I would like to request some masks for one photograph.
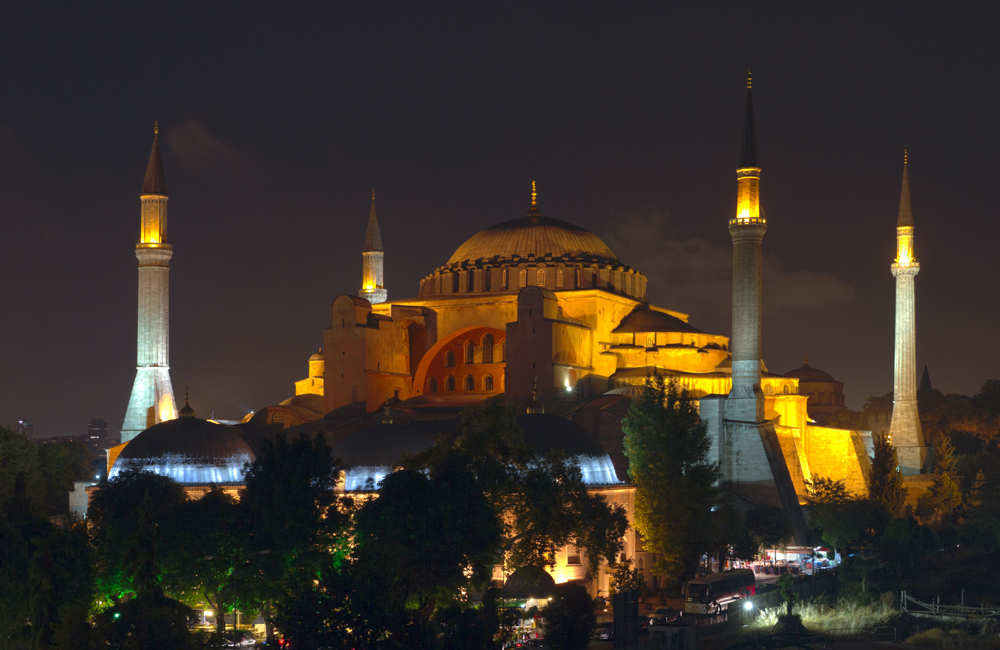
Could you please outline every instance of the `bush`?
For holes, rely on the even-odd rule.
[[[596,618],[594,614],[594,602],[583,586],[575,584],[566,584],[558,586],[555,594],[543,613],[545,620],[545,637],[553,647],[565,650],[582,650],[587,648],[591,636],[596,626]]]

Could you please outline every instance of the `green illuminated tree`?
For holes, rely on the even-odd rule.
[[[657,554],[656,574],[682,579],[695,574],[700,556],[709,548],[711,535],[711,509],[716,497],[714,485],[719,477],[718,465],[708,461],[709,440],[694,403],[687,393],[666,385],[661,377],[657,376],[647,381],[644,391],[633,404],[623,423],[625,453],[629,460],[629,473],[636,485],[635,525],[645,541],[646,549]]]
[[[942,436],[940,441],[934,448],[935,481],[929,490],[919,497],[916,510],[917,516],[923,520],[941,518],[943,523],[951,523],[955,513],[962,503],[962,495],[958,479],[954,456],[954,452],[949,436]]]

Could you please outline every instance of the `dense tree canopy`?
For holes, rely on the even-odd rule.
[[[709,444],[705,426],[700,420],[693,400],[684,392],[679,392],[673,384],[666,386],[661,376],[656,376],[648,381],[642,394],[633,404],[623,423],[625,453],[629,460],[629,473],[636,485],[635,525],[645,541],[646,549],[657,554],[656,574],[681,579],[695,574],[700,556],[708,549],[711,539],[711,509],[716,497],[714,485],[720,476],[717,464],[708,461]]]

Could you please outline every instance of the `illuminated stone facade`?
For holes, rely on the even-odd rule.
[[[158,129],[154,129],[153,144],[141,192],[141,224],[140,241],[136,247],[139,269],[137,353],[137,372],[121,432],[121,442],[127,442],[146,429],[158,423],[177,418],[177,410],[169,372],[169,261],[172,255],[172,248],[167,242],[167,189],[158,144]]]
[[[893,411],[890,427],[890,438],[898,453],[901,474],[905,476],[922,474],[926,453],[918,412],[917,395],[915,324],[915,277],[921,268],[914,255],[913,242],[914,229],[908,175],[907,162],[905,155],[900,203],[897,221],[897,256],[891,268],[896,281],[896,296]]]

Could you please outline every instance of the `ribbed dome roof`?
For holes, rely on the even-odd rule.
[[[669,314],[649,308],[648,303],[636,307],[627,315],[613,331],[615,333],[677,332],[702,333],[701,331],[684,321]]]
[[[144,431],[127,444],[115,462],[109,474],[110,480],[126,467],[144,470],[171,477],[181,483],[194,484],[223,483],[243,483],[245,464],[255,461],[255,456],[249,447],[239,436],[223,425],[192,417],[183,417],[155,425]]]
[[[839,383],[830,375],[824,371],[809,366],[807,362],[802,367],[785,373],[783,376],[789,378],[796,378],[803,382],[828,382]]]
[[[367,484],[370,479],[372,488],[377,488],[382,479],[400,464],[405,455],[414,455],[432,446],[431,440],[425,436],[410,429],[397,425],[384,423],[363,429],[352,434],[333,448],[332,455],[340,459],[346,474],[345,481],[345,489],[349,491],[368,489]]]
[[[508,260],[514,258],[563,258],[618,265],[619,261],[607,245],[596,235],[585,229],[566,222],[537,215],[530,215],[525,217],[505,222],[478,232],[461,245],[449,259],[447,266],[458,266],[475,263],[481,260]]]

